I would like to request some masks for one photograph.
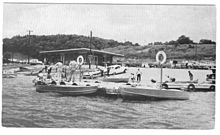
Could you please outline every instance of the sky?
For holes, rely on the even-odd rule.
[[[37,35],[73,34],[89,36],[90,31],[92,30],[93,36],[108,39],[112,39],[121,42],[130,41],[134,43],[138,43],[142,45],[146,45],[151,42],[156,42],[158,41],[163,42],[173,40],[177,40],[180,35],[185,35],[195,42],[199,42],[200,39],[210,39],[216,41],[216,10],[215,6],[207,5],[203,6],[199,5],[125,5],[82,4],[20,4],[4,3],[3,12],[3,38],[10,38],[17,35],[27,35],[29,30],[34,31],[30,34]]]

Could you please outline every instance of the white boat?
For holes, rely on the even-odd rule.
[[[150,87],[136,86],[134,87],[130,86],[126,86],[124,87],[120,87],[120,93],[122,97],[122,98],[126,99],[139,100],[188,100],[189,98],[189,96],[187,92],[182,91],[174,89],[170,89],[170,90],[157,88]]]
[[[103,82],[109,82],[122,83],[128,83],[129,79],[129,78],[122,77],[110,76],[112,77],[107,77],[102,79]]]

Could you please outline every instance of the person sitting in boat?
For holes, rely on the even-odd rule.
[[[175,78],[173,78],[169,76],[167,76],[168,79],[169,80],[164,82],[175,82]]]
[[[129,79],[129,82],[134,83],[135,79],[134,73],[131,73],[131,75]]]
[[[139,68],[136,74],[137,76],[137,82],[140,82],[141,81],[141,77],[142,73],[140,70]]]
[[[190,79],[190,81],[193,81],[193,74],[189,71],[188,71]]]
[[[70,73],[70,77],[68,81],[68,82],[73,81],[71,82],[75,82],[75,71],[77,70],[78,66],[77,62],[73,60],[74,61],[70,61],[69,66]]]
[[[44,74],[42,72],[37,75],[37,80],[35,81],[40,82],[45,82]]]

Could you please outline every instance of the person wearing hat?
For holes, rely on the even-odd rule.
[[[75,82],[75,75],[74,77],[75,73],[75,72],[78,67],[78,65],[76,61],[74,60],[72,61],[70,61],[69,66],[70,73],[70,77],[68,81],[68,82],[73,81],[71,82]]]

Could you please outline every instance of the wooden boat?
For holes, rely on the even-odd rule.
[[[160,90],[159,88],[145,87],[135,86],[137,87],[127,86],[125,87],[120,87],[120,92],[121,96],[125,99],[140,100],[188,100],[189,98],[189,96],[187,92],[182,91],[174,89],[167,90],[165,89]]]
[[[102,81],[105,82],[109,82],[122,83],[128,83],[129,79],[130,78],[126,78],[114,77],[105,77],[107,78],[103,78]]]
[[[97,91],[98,87],[96,86],[88,86],[84,85],[86,86],[78,85],[36,85],[36,91],[39,92],[52,92],[64,95],[73,96],[85,95],[89,95],[93,94]]]

